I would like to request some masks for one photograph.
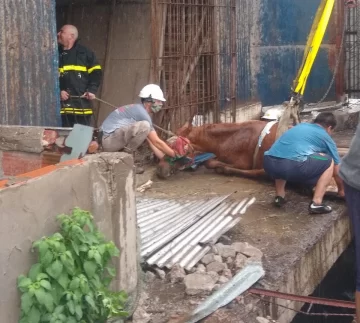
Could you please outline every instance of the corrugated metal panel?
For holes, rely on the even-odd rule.
[[[238,103],[260,100],[264,106],[278,104],[288,99],[292,83],[300,66],[305,46],[316,12],[321,0],[305,0],[301,1],[285,0],[236,0],[236,55],[237,59],[236,80],[236,98]],[[309,78],[305,95],[305,101],[314,102],[320,99],[327,89],[333,76],[335,45],[335,35],[337,11],[335,10],[327,33]],[[231,6],[218,8],[219,60],[219,91],[220,105],[222,109],[230,107],[231,95],[231,52],[230,47],[232,34],[231,29]],[[332,100],[335,96],[335,84],[333,87],[327,100]],[[226,4],[222,0],[220,4]]]
[[[141,257],[150,265],[154,265],[170,268],[177,263],[181,266],[189,270],[198,263],[203,256],[210,250],[211,245],[215,244],[219,237],[238,223],[248,207],[255,202],[255,198],[250,199],[245,199],[240,202],[224,202],[230,196],[226,196],[205,200],[196,201],[154,200],[149,199],[143,200],[139,200],[137,204],[137,213],[142,245],[141,250]]]
[[[49,126],[56,126],[60,125],[58,81],[58,61],[55,20],[55,0],[29,0],[25,1],[3,0],[0,6],[0,76],[1,80],[0,87],[0,124],[16,125]]]
[[[304,0],[300,1],[286,0],[273,1],[269,0],[263,1],[256,0],[252,3],[258,7],[258,15],[254,21],[255,26],[260,29],[254,35],[252,43],[252,51],[251,60],[256,59],[252,64],[255,68],[255,80],[258,94],[261,101],[264,105],[270,105],[280,103],[288,98],[292,83],[302,59],[305,44],[310,31],[313,20],[321,0]],[[324,95],[330,83],[333,73],[333,68],[330,64],[335,45],[334,34],[330,36],[336,21],[336,12],[335,10],[322,46],[314,65],[308,81],[304,99],[309,102],[317,101]],[[327,99],[332,100],[335,96],[334,86]]]

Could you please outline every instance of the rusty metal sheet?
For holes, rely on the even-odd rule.
[[[58,61],[55,19],[55,0],[3,0],[0,9],[0,124],[11,125],[44,126],[55,126],[60,125],[60,112],[58,82]]]
[[[309,34],[314,17],[321,0],[305,0],[301,1],[281,0],[275,2],[270,0],[263,1],[256,0],[252,2],[257,8],[252,37],[251,48],[251,63],[255,86],[261,102],[265,105],[278,104],[287,99],[290,93],[290,88],[301,62],[307,38]],[[338,31],[336,27],[338,10],[334,10],[330,24],[309,78],[304,98],[308,102],[315,102],[321,98],[329,87],[333,74],[335,62],[333,58],[336,51],[336,35]],[[335,86],[333,85],[327,100],[335,100]]]

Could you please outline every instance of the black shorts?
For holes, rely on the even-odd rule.
[[[286,159],[265,155],[264,158],[264,169],[269,176],[273,179],[281,179],[289,182],[302,184],[307,185],[315,186],[321,176],[330,166],[332,162],[332,158],[325,154],[313,154],[308,157],[305,161],[297,161]]]

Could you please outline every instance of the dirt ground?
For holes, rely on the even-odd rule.
[[[264,254],[263,263],[266,274],[264,282],[268,288],[276,284],[296,261],[300,259],[305,250],[314,244],[321,235],[344,210],[344,202],[334,201],[328,201],[334,210],[330,215],[310,216],[307,209],[311,198],[290,188],[287,192],[288,203],[280,210],[272,205],[275,192],[272,182],[264,180],[253,180],[235,177],[224,177],[202,167],[195,171],[183,171],[164,181],[153,178],[154,182],[151,188],[144,195],[159,198],[178,198],[186,196],[197,197],[208,197],[233,193],[229,199],[239,201],[247,197],[256,197],[256,202],[247,211],[238,225],[226,234],[233,242],[242,241],[247,242],[261,250]],[[181,284],[172,285],[159,280],[155,281],[147,286],[146,290],[149,296],[147,304],[147,310],[152,316],[152,323],[166,322],[169,314],[180,314],[187,313],[204,299],[190,298],[185,295],[185,287]],[[255,322],[256,308],[255,313],[247,314],[253,305],[243,306],[245,305],[235,301],[226,308],[220,310],[213,316],[205,320],[205,322],[241,322],[248,323]],[[247,299],[245,303],[252,301]]]
[[[197,198],[228,194],[232,193],[230,199],[236,201],[255,196],[256,202],[247,211],[239,224],[226,234],[234,242],[247,242],[261,250],[264,254],[263,265],[267,276],[259,283],[259,287],[270,288],[276,286],[295,263],[300,259],[307,249],[314,245],[335,220],[344,213],[345,203],[330,197],[326,200],[335,210],[329,215],[310,216],[307,209],[311,198],[299,189],[287,188],[287,203],[281,210],[271,205],[275,194],[273,183],[266,180],[255,180],[219,175],[201,166],[198,170],[180,172],[165,181],[152,176],[153,186],[143,194],[146,196],[166,199],[173,198],[188,197]],[[188,314],[206,298],[186,297],[184,284],[173,284],[157,279],[144,287],[148,297],[144,305],[151,318],[151,323],[162,323],[169,322],[169,317],[179,315]],[[221,309],[203,321],[207,323],[229,322],[234,323],[248,323],[257,322],[256,317],[263,305],[259,300],[248,294],[234,301],[226,307]],[[347,130],[336,133],[333,137],[339,147],[348,147],[355,130]]]

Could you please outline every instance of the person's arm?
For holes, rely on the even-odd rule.
[[[151,143],[153,145],[158,149],[164,153],[164,154],[169,156],[171,157],[175,157],[176,155],[176,154],[164,141],[159,138],[155,130],[151,130],[148,136],[148,139]]]
[[[100,65],[95,55],[92,51],[89,50],[87,59],[88,59],[87,66],[89,77],[88,85],[87,88],[87,92],[83,95],[87,98],[91,100],[95,98],[95,95],[100,85],[102,77],[102,70]]]
[[[345,195],[344,192],[344,185],[342,180],[339,175],[340,162],[341,162],[340,156],[338,152],[336,144],[333,139],[329,136],[326,140],[326,145],[330,155],[331,155],[334,161],[334,169],[333,176],[337,186],[338,190],[338,195],[343,197]]]
[[[339,173],[340,165],[338,164],[339,165],[335,165],[334,168],[333,176],[337,186],[338,190],[338,195],[342,197],[344,197],[345,196],[343,180],[340,178]]]

